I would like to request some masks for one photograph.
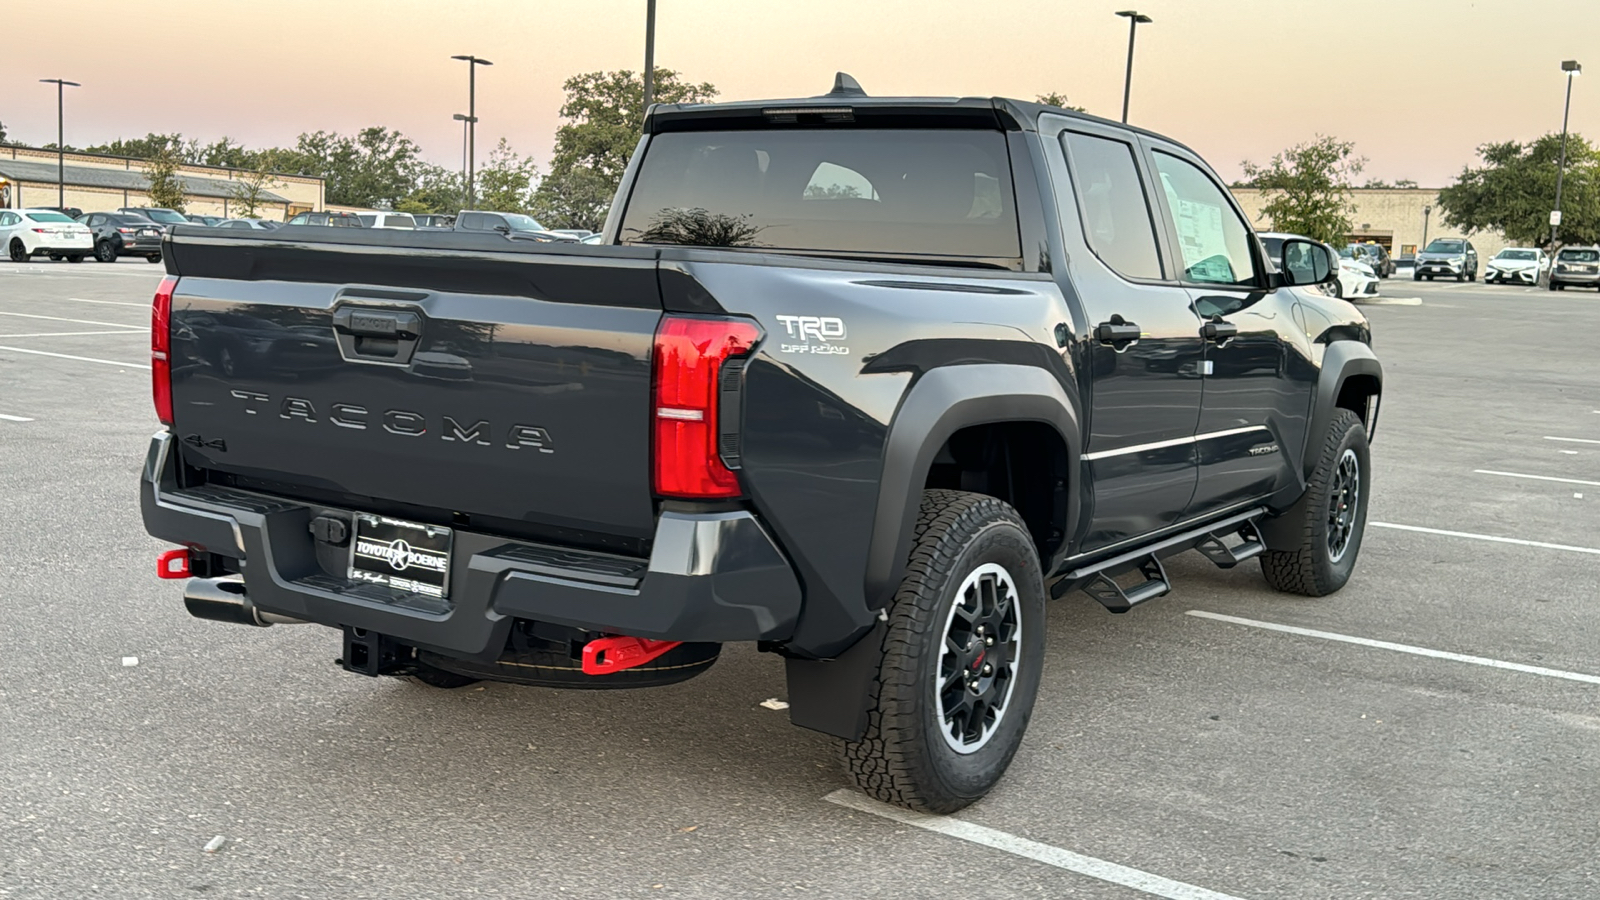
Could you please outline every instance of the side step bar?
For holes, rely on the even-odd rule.
[[[1123,613],[1142,603],[1168,593],[1172,587],[1160,559],[1196,548],[1220,568],[1231,568],[1264,552],[1265,548],[1254,523],[1266,514],[1266,508],[1256,508],[1170,536],[1112,557],[1071,570],[1052,586],[1052,596],[1059,597],[1073,589],[1082,590],[1113,613]],[[1127,589],[1119,585],[1115,577],[1130,572],[1137,572],[1144,577],[1141,582]],[[1240,543],[1228,545],[1224,538],[1237,534],[1241,539]]]

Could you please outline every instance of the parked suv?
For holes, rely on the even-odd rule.
[[[142,467],[142,512],[149,533],[176,545],[158,559],[195,616],[251,626],[308,622],[333,629],[346,670],[455,688],[479,679],[593,690],[674,683],[708,670],[728,641],[783,657],[791,722],[836,736],[850,779],[881,801],[948,813],[985,795],[1019,750],[1045,670],[1047,598],[1081,590],[1113,612],[1126,612],[1171,590],[1165,558],[1193,548],[1223,568],[1254,559],[1273,588],[1316,598],[1340,590],[1354,572],[1373,486],[1368,447],[1383,377],[1362,312],[1313,288],[1336,277],[1327,245],[1291,236],[1269,257],[1220,177],[1190,149],[1158,134],[1059,109],[999,98],[870,98],[843,75],[832,94],[804,100],[651,106],[600,246],[508,240],[491,232],[424,241],[404,232],[323,230],[288,241],[248,232],[171,235],[168,274],[154,296],[152,361],[159,432]],[[270,372],[221,365],[210,317],[240,336],[300,329],[328,337],[274,355]],[[1112,700],[1094,690],[1043,699],[1076,708]]]
[[[335,212],[308,212],[296,215],[288,221],[285,225],[301,225],[364,228],[364,224],[359,216],[353,213]]]
[[[1478,269],[1478,255],[1470,241],[1460,238],[1442,238],[1431,241],[1424,250],[1417,254],[1413,280],[1420,280],[1425,277],[1431,281],[1438,276],[1455,277],[1457,281],[1476,280]]]
[[[161,262],[161,243],[163,226],[143,216],[122,212],[95,212],[78,219],[94,233],[93,254],[98,262],[110,263],[125,255],[142,255],[151,263]]]
[[[1600,288],[1600,247],[1590,246],[1586,247],[1565,247],[1558,252],[1550,275],[1549,290],[1563,290],[1569,285]]]
[[[457,216],[453,228],[459,232],[482,232],[499,233],[508,237],[533,240],[539,242],[577,242],[574,237],[549,231],[531,217],[524,214],[477,211],[462,211]]]
[[[1395,274],[1395,264],[1386,249],[1377,243],[1366,242],[1349,244],[1346,249],[1353,254],[1352,258],[1364,262],[1372,269],[1375,276],[1380,279],[1385,279]],[[1346,255],[1344,250],[1340,252],[1342,256]]]

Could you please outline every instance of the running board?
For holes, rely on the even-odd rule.
[[[1191,549],[1198,549],[1220,568],[1230,568],[1263,552],[1265,548],[1254,523],[1266,514],[1266,508],[1255,508],[1226,518],[1171,535],[1144,546],[1068,571],[1052,587],[1052,596],[1059,597],[1074,589],[1082,590],[1113,613],[1123,613],[1138,605],[1170,592],[1171,584],[1160,559]],[[1115,576],[1137,571],[1145,580],[1125,589],[1115,581]],[[1242,541],[1229,547],[1224,539],[1236,533]]]

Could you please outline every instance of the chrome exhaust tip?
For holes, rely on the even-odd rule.
[[[249,601],[242,579],[235,577],[212,579],[191,578],[187,581],[184,592],[184,602],[189,613],[196,618],[259,627],[267,627],[274,624],[306,624],[306,621],[260,610]]]

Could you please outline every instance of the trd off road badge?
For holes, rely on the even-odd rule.
[[[780,342],[779,351],[785,353],[803,353],[829,355],[850,355],[850,349],[842,343],[848,334],[841,318],[791,315],[776,315],[776,320],[785,327],[789,342]]]

